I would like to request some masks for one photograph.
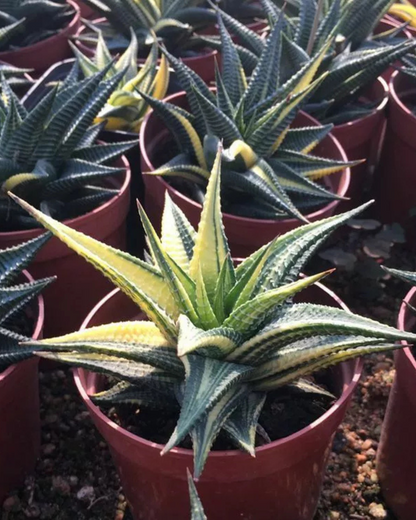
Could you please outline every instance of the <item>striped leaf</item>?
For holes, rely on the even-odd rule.
[[[10,196],[25,209],[45,227],[51,231],[62,241],[104,273],[109,279],[137,303],[168,339],[174,340],[176,332],[172,318],[178,316],[179,311],[174,297],[171,293],[162,276],[156,269],[138,259],[84,235],[42,213],[11,194]]]
[[[188,486],[190,498],[191,512],[191,520],[208,520],[204,512],[202,504],[197,493],[197,491],[191,475],[188,468],[187,472],[188,482]]]
[[[179,420],[174,432],[162,451],[162,455],[167,453],[181,442],[184,437],[189,434],[194,427],[224,396],[228,392],[237,386],[243,375],[251,371],[250,367],[221,361],[197,355],[186,355],[181,358],[184,364],[186,373],[184,392],[182,405]]]
[[[224,261],[229,254],[229,250],[223,227],[222,218],[220,196],[221,170],[221,154],[222,150],[220,146],[217,156],[209,181],[195,243],[194,253],[190,263],[190,268],[189,270],[191,278],[195,280],[200,269],[203,278],[208,296],[212,303],[214,300],[217,280],[221,271]]]

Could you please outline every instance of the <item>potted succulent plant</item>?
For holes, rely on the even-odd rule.
[[[1,82],[3,95],[0,108],[0,123],[2,130],[2,144],[0,154],[0,181],[3,189],[0,198],[0,247],[4,248],[24,242],[41,234],[39,226],[16,206],[11,206],[5,192],[11,190],[36,206],[77,228],[121,248],[125,246],[125,221],[128,209],[130,176],[128,162],[121,155],[132,146],[132,142],[101,144],[95,141],[102,125],[90,126],[120,81],[123,71],[106,80],[107,68],[89,78],[78,83],[76,71],[68,75],[64,83],[55,87],[34,107],[27,110],[12,92],[6,81]],[[38,278],[60,274],[59,282],[45,291],[45,298],[50,309],[45,324],[46,334],[82,323],[83,315],[91,304],[107,292],[108,286],[102,284],[93,269],[86,269],[72,253],[56,240],[52,240],[42,250],[32,265],[32,273]],[[64,306],[72,312],[64,311]]]
[[[217,73],[217,91],[210,90],[198,76],[183,63],[167,53],[168,58],[185,92],[169,99],[163,103],[142,94],[154,110],[142,126],[140,143],[142,155],[142,168],[146,189],[146,209],[154,223],[160,222],[163,206],[164,190],[168,189],[175,202],[180,205],[194,226],[198,224],[204,192],[219,140],[224,142],[224,160],[223,203],[227,233],[234,257],[245,257],[280,233],[296,227],[301,221],[314,220],[332,214],[348,188],[349,178],[348,163],[338,144],[330,137],[331,125],[323,127],[306,114],[298,114],[301,104],[320,83],[311,81],[324,56],[325,49],[307,61],[298,73],[288,78],[281,74],[278,84],[279,71],[285,71],[281,66],[280,40],[282,25],[276,25],[265,46],[258,64],[250,79],[246,77],[235,45],[220,19],[219,23],[223,42],[222,59],[222,75]],[[327,183],[314,182],[328,176]],[[170,130],[176,143],[168,136],[166,128]],[[309,154],[314,149],[324,156]],[[173,179],[173,186],[163,179]]]
[[[0,45],[0,60],[18,67],[34,69],[37,73],[44,71],[54,63],[69,57],[71,53],[68,41],[70,37],[76,34],[80,24],[80,14],[79,7],[71,0],[33,0],[29,2],[25,0],[1,0],[0,5],[1,28]]]
[[[396,373],[383,425],[377,460],[377,469],[383,493],[389,506],[400,520],[413,520],[416,515],[416,498],[414,492],[414,477],[416,470],[416,449],[414,440],[416,436],[416,360],[411,347],[408,346],[395,354],[395,363]],[[397,325],[400,330],[414,330],[416,321],[414,309],[416,302],[416,287],[413,287],[407,295],[401,307]],[[385,269],[388,273],[416,286],[416,273]]]
[[[395,72],[390,81],[390,96],[389,111],[385,143],[377,173],[375,190],[377,195],[377,213],[381,221],[388,223],[397,222],[406,226],[409,236],[414,236],[414,212],[416,203],[413,191],[408,187],[414,184],[414,170],[413,166],[416,159],[416,142],[413,138],[416,127],[415,104],[416,68],[416,59],[413,55],[409,55],[403,60],[405,64],[400,70]]]
[[[77,383],[95,422],[110,444],[135,518],[185,518],[189,507],[186,495],[186,467],[192,467],[208,517],[234,520],[243,516],[264,520],[279,514],[287,520],[312,519],[315,510],[330,442],[359,377],[358,365],[345,364],[333,374],[333,385],[323,390],[305,378],[313,372],[367,353],[399,348],[398,340],[416,341],[416,336],[356,315],[347,310],[308,303],[293,303],[293,296],[325,276],[328,272],[298,279],[300,271],[310,256],[333,230],[364,208],[301,227],[272,241],[234,268],[221,219],[221,148],[219,148],[209,180],[200,223],[196,232],[179,208],[167,197],[160,239],[141,206],[139,210],[146,231],[151,257],[147,263],[92,239],[53,219],[11,194],[16,201],[49,230],[103,272],[138,305],[151,321],[141,321],[136,308],[134,321],[113,323],[122,307],[116,305],[109,324],[38,342],[25,342],[22,347],[36,349],[37,355],[95,371],[89,375],[83,369],[78,372]],[[265,412],[281,390],[333,401],[331,390],[341,397],[317,422],[281,441],[274,442],[274,428],[269,424],[264,431]],[[165,445],[158,444],[153,433],[146,439],[128,432],[105,416],[96,405],[110,402],[132,402],[141,409],[163,406],[163,425],[169,424]],[[227,431],[226,443],[248,452],[244,454],[237,450],[209,453],[221,430]],[[184,449],[191,436],[194,451]],[[103,380],[97,373],[111,377]]]
[[[18,343],[25,338],[39,339],[42,334],[44,314],[43,300],[39,294],[50,283],[52,279],[34,280],[25,269],[38,251],[48,239],[49,235],[44,235],[19,246],[0,251],[0,425],[0,465],[3,469],[0,473],[0,504],[11,489],[23,483],[25,475],[33,470],[40,446],[40,428],[38,382],[38,359],[30,358],[33,350],[19,347]]]
[[[330,35],[335,37],[316,76],[326,73],[326,77],[311,95],[304,109],[322,123],[334,123],[332,133],[340,142],[350,160],[366,159],[365,163],[355,166],[348,194],[352,201],[363,195],[365,185],[370,183],[370,176],[378,159],[385,122],[385,110],[388,99],[388,87],[380,76],[395,62],[415,47],[416,42],[398,37],[399,29],[395,28],[373,37],[372,33],[391,1],[378,2],[354,0],[343,5],[340,1],[315,3],[308,0],[301,0],[297,18],[285,17],[285,38],[290,39],[291,57],[285,64],[287,74],[294,74],[307,59],[325,46]],[[263,41],[236,21],[220,11],[225,24],[237,35],[242,43],[245,54],[250,53],[249,61],[246,56],[244,61],[250,68],[259,58]],[[283,15],[282,11],[269,0],[263,0],[272,28]],[[325,4],[330,6],[325,11]]]
[[[169,51],[181,58],[208,83],[214,79],[214,65],[217,52],[207,48],[204,42],[197,35],[198,30],[215,23],[216,15],[212,9],[203,5],[203,0],[192,1],[188,0],[181,0],[160,3],[156,0],[144,0],[139,3],[123,0],[116,2],[112,0],[84,0],[86,4],[93,8],[105,18],[95,20],[79,30],[76,43],[85,54],[92,54],[98,31],[102,32],[112,53],[119,52],[127,47],[130,41],[131,29],[136,34],[139,44],[138,58],[142,61],[147,57],[149,47],[155,40],[162,41]]]

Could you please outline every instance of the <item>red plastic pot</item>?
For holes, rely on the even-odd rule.
[[[257,449],[255,459],[237,450],[211,453],[198,485],[198,489],[209,520],[268,520],[276,518],[287,520],[311,520],[316,509],[333,436],[343,418],[354,390],[361,375],[362,362],[356,361],[341,365],[332,371],[332,379],[340,395],[339,399],[324,415],[304,429],[288,437]],[[186,479],[186,468],[192,468],[193,456],[191,450],[175,449],[164,457],[159,456],[162,446],[135,436],[114,423],[93,404],[88,395],[100,388],[100,377],[82,370],[75,370],[75,381],[95,424],[109,445],[122,482],[124,492],[131,507],[135,520],[165,520],[169,518],[184,519],[189,517],[189,502]],[[87,317],[82,328],[129,319],[134,319],[138,314],[136,305],[116,289],[100,302]],[[306,299],[330,305],[345,306],[334,294],[322,286],[305,290]]]
[[[366,188],[368,188],[372,178],[372,174],[377,164],[379,159],[384,138],[386,122],[385,111],[388,101],[388,86],[384,79],[378,78],[365,95],[366,100],[373,102],[379,101],[378,105],[371,114],[359,119],[340,125],[334,126],[332,133],[342,146],[347,156],[350,161],[364,159],[367,161],[351,169],[351,180],[349,189],[346,195],[350,198],[349,205],[354,208],[362,199]]]
[[[395,361],[396,375],[390,395],[379,446],[377,461],[377,469],[383,493],[388,504],[399,520],[414,520],[416,516],[416,496],[415,491],[416,471],[416,361],[410,349],[406,348],[395,353]],[[412,288],[401,307],[397,327],[401,330],[415,330],[416,320],[414,315],[406,304],[416,305],[416,288]]]
[[[70,5],[75,9],[75,15],[69,25],[56,34],[48,38],[33,45],[16,50],[10,51],[0,52],[0,60],[18,67],[25,68],[34,69],[34,72],[38,74],[45,71],[52,65],[73,55],[68,42],[69,38],[77,33],[80,25],[80,9],[76,3],[71,0],[67,0]]]
[[[97,13],[90,7],[83,2],[83,0],[74,0],[75,3],[79,6],[82,19],[83,18],[92,18],[97,16]]]
[[[43,294],[48,311],[45,320],[44,336],[49,337],[59,335],[77,330],[86,314],[111,288],[112,284],[108,281],[94,268],[56,238],[52,238],[38,254],[31,266],[31,272],[37,278],[41,278],[56,275],[58,279],[46,289]],[[128,162],[124,158],[117,164],[126,167],[126,173],[119,177],[109,180],[109,186],[119,188],[119,193],[106,203],[87,214],[65,222],[69,226],[85,234],[119,249],[125,249],[126,243],[126,217],[129,209],[130,197],[130,182],[131,176]],[[0,233],[0,249],[19,244],[43,233],[43,229],[33,229],[24,231]]]
[[[201,77],[206,84],[209,84],[215,80],[215,62],[219,60],[219,55],[216,50],[208,49],[203,49],[203,51],[198,55],[194,57],[188,57],[182,58],[184,63]],[[95,53],[95,49],[76,38],[75,43],[78,48],[87,56],[91,58]],[[87,29],[85,25],[81,25],[76,36],[82,36]],[[95,23],[101,23],[105,22],[105,18],[100,18],[93,21]],[[145,59],[138,59],[138,64],[145,64]]]
[[[276,220],[263,220],[240,217],[224,213],[223,218],[227,236],[233,257],[246,257],[253,252],[276,237],[299,226],[300,222],[296,219]],[[176,204],[180,206],[194,227],[197,228],[200,218],[201,206],[175,189],[162,178],[157,176],[144,175],[146,210],[154,226],[159,230],[164,204],[164,200],[166,189]],[[163,122],[151,111],[141,127],[140,140],[143,173],[154,171],[159,165],[157,156],[161,148],[171,141],[170,135]],[[346,154],[334,136],[328,135],[315,150],[318,155],[339,160],[347,160]],[[327,177],[329,188],[340,196],[345,196],[348,190],[350,182],[350,172],[348,168],[339,173]],[[338,209],[339,201],[334,201],[306,217],[311,221],[316,221],[334,214]],[[292,126],[315,126],[319,124],[315,119],[304,113],[300,113]],[[171,96],[166,100],[183,108],[187,108],[186,94],[182,92]]]
[[[411,232],[415,221],[411,222],[411,212],[416,206],[416,193],[414,188],[416,184],[416,118],[403,101],[407,99],[416,101],[416,88],[408,78],[397,70],[391,78],[389,86],[390,96],[386,136],[382,154],[375,178],[376,210],[378,218],[385,223],[392,223],[397,222],[407,227]]]
[[[38,359],[30,359],[12,366],[0,373],[0,505],[9,491],[23,483],[26,475],[33,471],[40,448],[40,426],[38,376]],[[39,339],[42,333],[44,318],[44,305],[41,295],[37,300],[37,304],[28,307],[28,313],[32,313],[34,324],[33,339]],[[28,281],[33,281],[32,275],[24,271],[24,275]]]

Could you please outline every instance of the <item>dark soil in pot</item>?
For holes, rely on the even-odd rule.
[[[311,424],[321,416],[331,407],[333,400],[326,398],[309,398],[294,395],[283,390],[269,393],[264,407],[260,417],[259,422],[264,430],[261,434],[257,433],[256,442],[256,447],[287,437]],[[166,444],[175,428],[179,415],[179,410],[176,412],[151,410],[143,408],[139,410],[134,405],[116,405],[118,406],[103,411],[116,423],[131,433],[147,440],[161,444]],[[229,440],[225,434],[220,433],[211,450],[217,451],[234,450],[235,446]],[[315,381],[322,388],[329,391],[333,384],[327,373],[315,376]],[[178,446],[187,449],[192,449],[192,440],[188,437]]]

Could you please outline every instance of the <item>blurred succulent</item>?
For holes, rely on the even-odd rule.
[[[50,284],[53,278],[46,279],[29,282],[22,276],[22,272],[49,238],[51,234],[46,234],[34,239],[21,245],[4,250],[0,250],[0,371],[4,370],[9,366],[30,357],[33,352],[33,348],[20,347],[19,342],[29,339],[36,325],[27,313],[27,307],[31,300],[40,294],[42,290]]]
[[[79,37],[80,41],[91,42],[96,40],[98,31],[101,30],[111,51],[118,51],[127,47],[130,39],[131,29],[135,33],[141,49],[155,41],[155,35],[171,52],[185,56],[201,44],[194,34],[196,30],[204,28],[216,22],[216,16],[213,10],[204,6],[204,0],[143,0],[139,2],[135,0],[84,0],[85,3],[106,18],[105,23],[87,23],[87,25],[93,31]]]
[[[257,19],[265,19],[264,11],[260,3],[252,0],[213,0],[213,3],[216,4],[227,13],[239,20],[247,23],[252,22]]]
[[[223,142],[223,204],[226,212],[242,216],[274,219],[292,217],[305,221],[302,213],[339,197],[315,181],[343,169],[350,164],[309,154],[331,130],[332,125],[289,129],[303,102],[320,83],[311,81],[325,54],[327,47],[306,61],[291,78],[285,76],[282,64],[287,56],[287,48],[281,45],[283,24],[276,24],[265,45],[261,43],[261,54],[257,65],[250,79],[246,78],[236,47],[219,18],[222,41],[222,75],[217,71],[217,91],[210,90],[197,75],[181,61],[166,53],[179,81],[187,95],[191,113],[169,103],[159,101],[143,95],[174,136],[180,153],[150,174],[185,179],[192,196],[200,202],[212,168],[219,140]]]
[[[416,27],[416,6],[412,5],[408,0],[403,0],[400,2],[396,2],[391,5],[388,12],[393,16],[405,22],[408,22],[411,27]]]
[[[332,38],[332,45],[326,49],[326,54],[316,75],[317,78],[327,73],[318,87],[312,94],[305,109],[324,123],[332,122],[338,124],[366,115],[375,108],[374,104],[360,100],[363,93],[388,67],[405,55],[416,46],[416,42],[397,37],[402,28],[395,28],[370,41],[366,39],[376,24],[374,20],[378,20],[388,7],[388,3],[384,0],[376,2],[365,0],[347,2],[343,4],[341,0],[327,1],[328,9],[320,18],[319,8],[323,9],[325,2],[316,4],[315,0],[301,0],[299,17],[293,18],[285,17],[283,43],[288,48],[284,66],[286,70],[285,77],[289,77],[307,62],[308,58],[316,54],[327,44],[328,38]],[[262,50],[262,40],[252,31],[225,13],[220,11],[224,23],[239,39],[238,49],[245,69],[249,72],[258,61]],[[271,0],[261,0],[272,28],[283,17],[282,10],[274,5]],[[213,47],[219,48],[220,43],[213,37],[206,39]],[[290,40],[290,55],[288,44],[285,40]]]
[[[55,34],[70,23],[75,13],[73,7],[63,0],[0,0],[0,51],[7,51],[29,46],[39,42]]]
[[[9,85],[13,88],[17,88],[32,85],[33,81],[29,74],[32,72],[32,69],[25,69],[19,68],[9,64],[0,62],[0,77],[7,79]]]
[[[151,321],[136,321],[104,325],[56,338],[24,343],[23,348],[35,348],[38,355],[111,376],[120,382],[92,397],[97,404],[130,402],[142,407],[178,410],[178,423],[161,454],[167,453],[190,435],[193,442],[195,479],[200,477],[215,437],[224,429],[237,447],[255,456],[255,435],[265,401],[277,389],[291,384],[307,393],[319,391],[303,378],[315,371],[367,353],[400,348],[399,340],[416,341],[416,335],[389,327],[341,309],[308,303],[293,303],[294,295],[326,276],[328,272],[298,279],[299,275],[309,258],[331,233],[365,207],[301,227],[276,238],[234,268],[223,226],[220,197],[221,171],[221,151],[219,149],[209,181],[198,232],[194,230],[182,212],[167,196],[160,239],[143,210],[139,207],[153,262],[149,264],[88,237],[42,213],[13,195],[13,199],[56,236],[107,276],[138,305]]]
[[[95,123],[104,122],[106,130],[120,130],[134,132],[138,132],[145,116],[149,109],[148,105],[140,94],[138,89],[158,99],[163,99],[167,91],[169,80],[169,69],[166,57],[162,55],[159,68],[157,65],[159,53],[156,41],[152,45],[149,55],[143,66],[139,69],[137,64],[138,44],[136,35],[132,32],[130,45],[117,61],[113,64],[113,59],[103,37],[100,32],[98,40],[94,60],[90,59],[85,55],[74,45],[72,46],[80,67],[85,77],[90,77],[105,68],[111,67],[104,78],[109,79],[125,69],[125,73],[116,89],[111,95],[106,104],[95,119]]]
[[[4,79],[1,84],[2,94],[0,101],[0,182],[3,192],[0,198],[0,227],[2,231],[16,230],[36,226],[36,222],[16,207],[11,207],[10,202],[4,193],[10,190],[44,211],[60,219],[71,218],[87,212],[114,196],[116,190],[106,187],[105,179],[123,172],[124,168],[108,166],[136,143],[97,144],[97,136],[103,125],[90,126],[124,75],[124,70],[105,80],[109,67],[82,81],[77,81],[78,71],[75,66],[63,84],[52,89],[33,109],[28,111],[18,99]]]
[[[416,286],[416,273],[414,272],[400,270],[389,268],[382,266],[385,272],[410,284],[414,286]]]

